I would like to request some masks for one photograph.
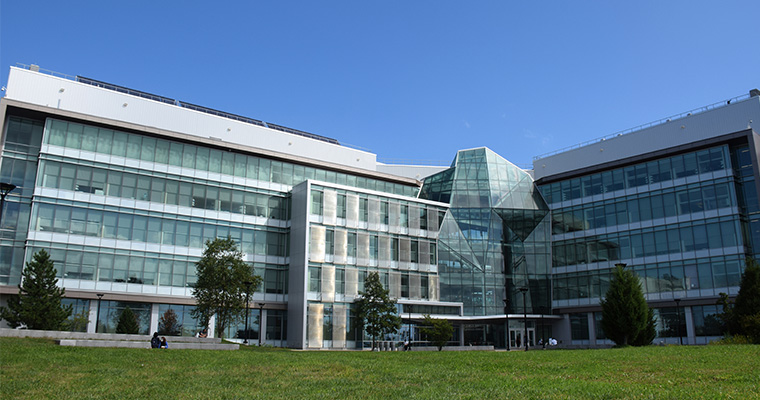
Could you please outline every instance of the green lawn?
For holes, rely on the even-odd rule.
[[[236,351],[113,349],[61,347],[48,340],[0,338],[0,399],[87,398],[172,399],[216,398],[433,399],[534,398],[538,399],[607,398],[728,398],[741,399],[760,398],[760,346],[678,346],[596,350],[565,350],[513,352],[340,352],[247,348]]]

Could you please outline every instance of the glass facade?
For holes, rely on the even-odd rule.
[[[266,340],[298,347],[325,348],[359,348],[365,340],[351,308],[369,273],[377,272],[404,315],[406,334],[418,339],[413,320],[423,314],[457,317],[455,339],[468,344],[533,345],[549,331],[559,333],[568,344],[608,343],[601,330],[598,302],[608,288],[612,265],[625,262],[638,275],[649,302],[656,308],[658,336],[671,343],[691,331],[690,341],[701,343],[722,332],[715,300],[720,292],[736,295],[746,256],[760,257],[760,213],[756,135],[750,131],[727,132],[715,116],[716,135],[645,154],[624,150],[629,157],[605,164],[574,163],[562,158],[546,159],[558,173],[533,182],[532,171],[524,171],[484,147],[459,151],[449,168],[425,178],[423,184],[388,173],[357,169],[368,160],[342,158],[356,153],[335,147],[336,157],[299,149],[298,157],[272,151],[276,146],[247,151],[235,144],[211,138],[195,126],[177,134],[155,128],[139,128],[142,116],[109,124],[106,115],[69,114],[66,108],[45,110],[45,102],[29,109],[20,100],[3,99],[4,123],[0,181],[17,186],[5,200],[0,227],[0,286],[16,287],[24,265],[40,248],[49,251],[75,313],[93,311],[94,293],[119,293],[119,300],[100,301],[100,312],[87,331],[114,332],[117,315],[128,305],[139,317],[141,333],[148,333],[157,318],[171,310],[177,317],[183,335],[194,335],[200,328],[185,303],[196,281],[195,266],[207,240],[229,236],[239,244],[246,261],[263,281],[252,302],[266,302],[267,310],[250,309],[248,332],[242,322],[230,324],[225,336]],[[265,133],[282,138],[288,130],[267,130],[265,123],[237,119],[241,123],[256,123]],[[219,115],[200,114],[200,127],[213,126]],[[675,298],[684,300],[684,308],[671,307]],[[527,323],[513,315],[529,314]],[[139,98],[153,112],[148,98]],[[179,113],[196,112],[177,107]]]
[[[554,269],[554,300],[598,299],[606,292],[612,264],[619,262],[627,263],[638,273],[646,294],[670,294],[696,296],[716,296],[718,291],[728,292],[730,287],[738,287],[746,251],[752,248],[747,215],[742,186],[736,179],[748,170],[734,167],[746,147],[731,148],[728,144],[712,147],[539,186],[552,205],[552,262]],[[569,268],[583,270],[572,273]]]
[[[486,148],[459,151],[450,169],[424,179],[420,197],[432,200],[450,202],[450,207],[442,223],[438,240],[440,288],[442,301],[463,302],[465,315],[490,315],[505,314],[505,300],[510,313],[526,311],[530,313],[548,312],[551,300],[550,263],[550,223],[549,208],[527,173]],[[523,297],[519,288],[528,288],[527,296]]]
[[[115,130],[52,119],[47,119],[45,144],[123,158],[194,170],[292,186],[304,181],[310,179],[409,196],[415,196],[417,189],[411,186],[306,166],[206,147]]]
[[[21,271],[25,259],[24,246],[28,228],[32,197],[35,186],[38,159],[43,133],[44,121],[12,116],[7,118],[5,126],[5,139],[0,166],[0,182],[13,184],[17,187],[6,196],[2,213],[0,232],[0,285],[16,285],[20,283]]]
[[[158,334],[171,334],[167,332],[162,332],[162,326],[163,328],[162,319],[171,310],[176,318],[177,330],[178,336],[194,336],[203,329],[200,322],[191,316],[191,310],[195,307],[186,305],[166,304],[158,304],[159,322]],[[167,327],[163,329],[170,329]]]
[[[112,301],[102,300],[100,303],[100,310],[97,322],[97,333],[115,333],[119,317],[126,307],[129,307],[136,317],[139,327],[138,334],[145,335],[149,335],[150,327],[151,311],[152,305],[149,303],[117,301]]]
[[[578,305],[595,305],[608,289],[613,263],[626,263],[638,275],[649,302],[687,299],[697,304],[685,307],[655,307],[657,339],[680,344],[679,335],[687,343],[687,329],[692,329],[692,343],[706,343],[701,337],[721,336],[722,329],[715,300],[720,292],[737,294],[746,256],[757,256],[758,206],[754,169],[751,162],[750,147],[739,140],[702,149],[553,182],[541,184],[540,188],[552,207],[552,251],[554,307],[560,310]],[[574,345],[593,344],[589,339],[586,313],[570,314],[571,336]],[[593,312],[597,344],[608,343],[601,328],[601,313]]]

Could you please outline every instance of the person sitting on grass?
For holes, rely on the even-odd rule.
[[[161,341],[160,340],[157,332],[154,332],[153,336],[151,339],[151,347],[152,349],[159,348],[160,346]]]
[[[163,349],[168,349],[168,343],[165,337],[161,337],[160,348]]]

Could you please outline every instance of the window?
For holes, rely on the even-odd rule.
[[[320,292],[321,284],[321,279],[320,275],[321,269],[318,267],[309,267],[309,292]]]
[[[312,191],[311,196],[311,215],[323,215],[323,198],[324,196],[322,192],[316,191]]]

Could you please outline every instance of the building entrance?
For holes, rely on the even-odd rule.
[[[525,329],[510,329],[510,349],[519,349],[525,347]],[[528,328],[527,336],[528,343],[528,347],[534,347],[535,343],[535,328]]]

